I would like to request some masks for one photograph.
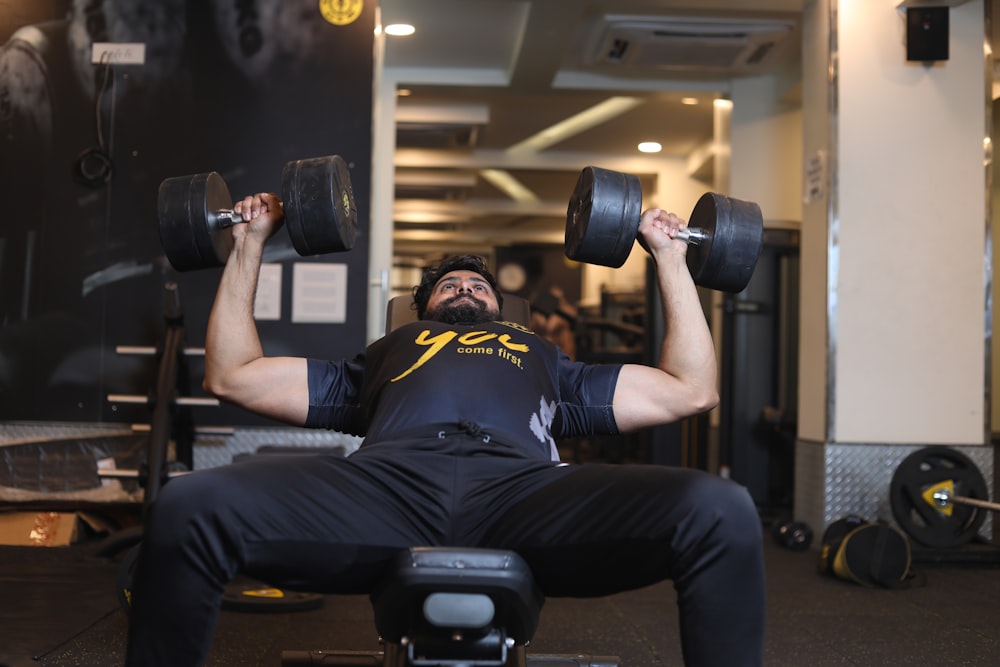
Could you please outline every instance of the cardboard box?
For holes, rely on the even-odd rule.
[[[79,513],[75,512],[43,512],[28,512],[0,513],[0,544],[12,546],[66,546],[77,540],[81,530]]]

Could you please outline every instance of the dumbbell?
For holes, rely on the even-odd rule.
[[[774,524],[772,531],[772,536],[777,544],[794,551],[804,551],[810,547],[813,537],[813,533],[810,527],[806,523],[789,520],[780,520]]]
[[[565,236],[565,254],[572,260],[617,268],[623,265],[630,253],[637,237],[642,208],[642,194],[640,180],[634,175],[588,166],[582,170],[569,203]],[[686,256],[688,267],[696,284],[712,289],[735,293],[744,290],[751,277],[763,246],[763,217],[759,205],[710,192],[704,194],[696,204],[688,220],[688,227],[676,236],[690,244]]]
[[[233,213],[233,202],[224,179],[215,171],[193,175],[167,178],[160,184],[158,192],[158,219],[161,244],[171,264],[178,272],[223,266],[233,247],[232,226],[243,222],[242,216]],[[357,211],[347,165],[341,157],[335,155],[288,162],[283,169],[281,186],[286,228],[297,254],[305,256],[348,251],[354,246],[357,227]]]

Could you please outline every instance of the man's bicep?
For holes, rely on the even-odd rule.
[[[683,404],[680,392],[683,388],[680,382],[672,376],[658,369],[638,364],[625,364],[621,369],[615,389],[613,401],[614,415],[621,432],[629,432],[644,428],[670,423],[684,416],[678,409]]]
[[[298,426],[304,426],[309,406],[309,391],[307,365],[306,359],[291,357],[264,357],[246,365],[241,371],[240,384],[245,389],[231,398],[233,402],[257,414]]]

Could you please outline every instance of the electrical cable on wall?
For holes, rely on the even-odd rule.
[[[110,181],[113,171],[113,164],[105,141],[101,106],[111,78],[111,54],[107,52],[101,55],[100,64],[103,69],[100,86],[95,96],[95,123],[97,139],[97,146],[85,149],[77,158],[75,164],[77,177],[80,182],[88,187],[97,188],[102,187]]]

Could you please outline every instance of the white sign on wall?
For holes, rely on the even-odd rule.
[[[277,263],[266,263],[261,266],[254,306],[254,317],[258,320],[280,320],[281,312],[282,265]]]
[[[310,263],[295,263],[293,273],[292,304],[292,323],[346,323],[347,281],[347,264]]]

